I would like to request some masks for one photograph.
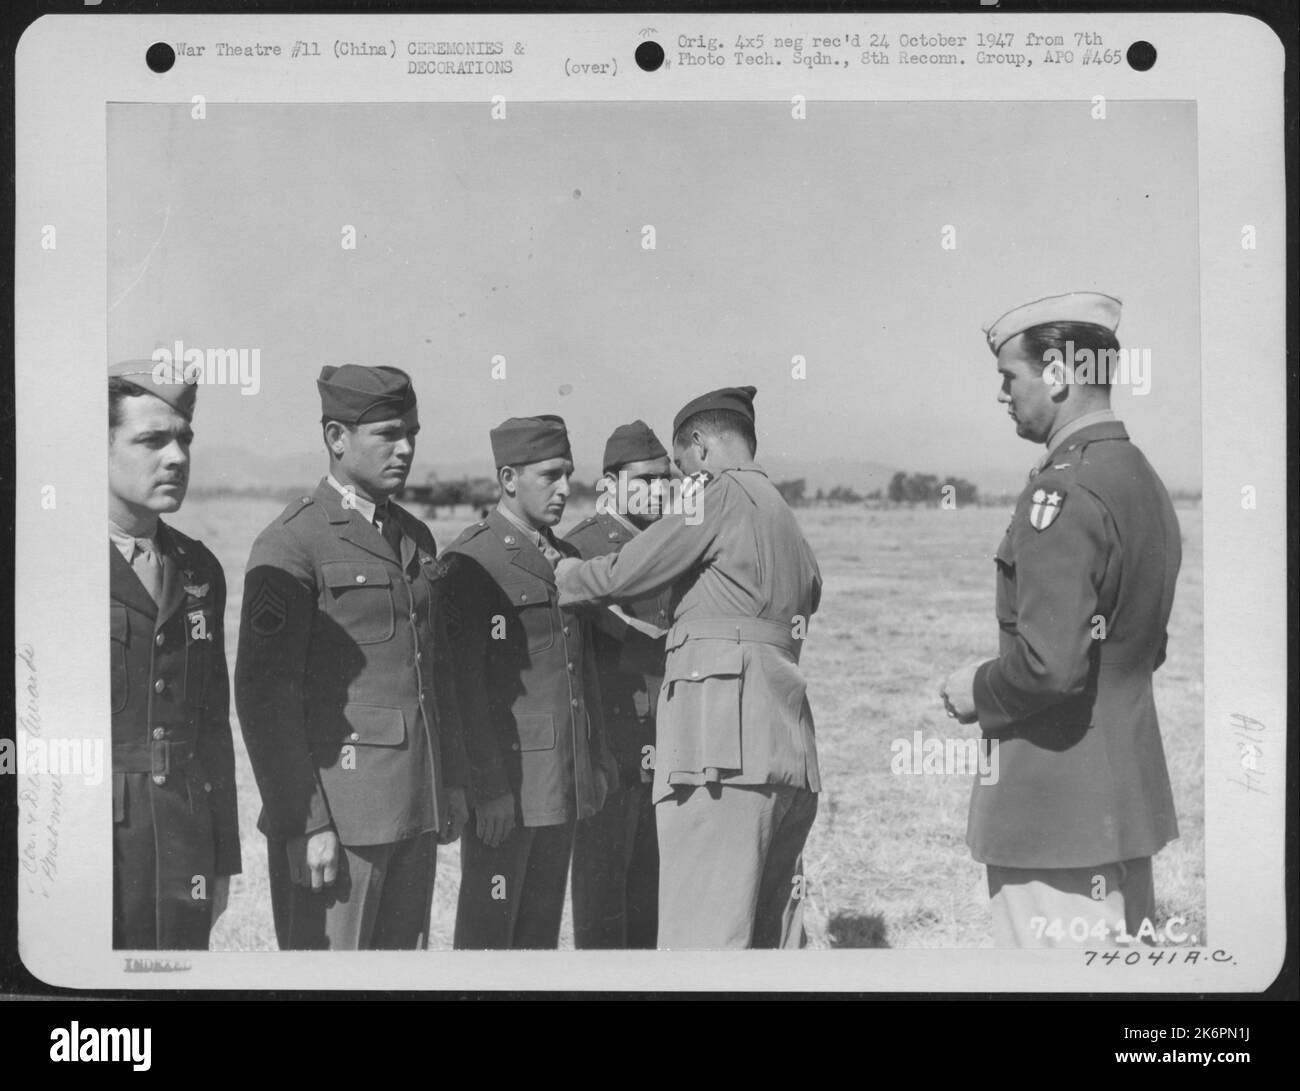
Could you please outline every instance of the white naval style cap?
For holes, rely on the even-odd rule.
[[[1033,327],[1050,323],[1070,322],[1089,323],[1106,328],[1113,334],[1118,326],[1121,314],[1121,302],[1118,298],[1098,292],[1075,292],[1041,298],[1017,307],[1000,316],[984,329],[990,349],[995,355],[1009,339]]]

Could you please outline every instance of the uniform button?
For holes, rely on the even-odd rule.
[[[423,703],[426,699],[426,691],[421,690],[419,694],[419,700]]]
[[[165,736],[165,729],[161,727],[155,727],[152,733],[152,737],[157,740],[162,740]]]
[[[422,662],[422,652],[417,650],[415,658],[417,662]]]
[[[570,632],[569,628],[567,625],[562,628],[563,635],[568,636]]]
[[[203,786],[203,791],[210,793],[212,790],[212,786],[210,782],[206,782]]]
[[[413,577],[408,573],[405,577],[407,583],[413,582]]]
[[[528,597],[527,593],[523,592],[520,596],[521,601],[527,601]]]
[[[166,783],[166,776],[159,774],[152,775],[152,782],[156,785],[161,786]]]
[[[352,732],[349,737],[351,741],[359,741],[359,734],[355,732]]]
[[[571,660],[567,665],[569,671],[572,672],[576,669],[574,664]]]
[[[578,707],[579,702],[577,698],[573,698],[571,701],[571,706],[575,708]]]
[[[354,581],[360,584],[365,583],[367,578],[364,574],[357,574]]]
[[[414,624],[417,620],[417,613],[413,610],[409,615],[409,620]]]
[[[517,742],[513,742],[511,745],[511,749],[514,751],[520,751],[520,744]]]
[[[691,678],[695,678],[699,677],[700,673],[698,669],[691,672]]]
[[[156,646],[162,646],[164,642],[164,634],[160,632],[156,634],[155,641]]]
[[[165,681],[162,679],[155,680],[154,687],[153,687],[156,693],[162,693],[165,688]]]

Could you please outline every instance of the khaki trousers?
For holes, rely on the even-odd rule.
[[[660,856],[659,949],[798,948],[806,943],[802,915],[804,893],[801,854],[817,810],[817,795],[807,789],[780,785],[718,785],[682,786],[655,807]]]
[[[1090,867],[1025,869],[987,865],[994,941],[997,947],[1068,947],[1087,948],[1129,946],[1135,943],[1144,920],[1154,929],[1155,903],[1150,856]]]

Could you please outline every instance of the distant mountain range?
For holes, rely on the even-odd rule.
[[[1024,484],[1026,467],[972,469],[919,464],[902,468],[868,460],[839,458],[820,461],[778,458],[768,460],[758,459],[775,481],[805,478],[807,495],[845,485],[860,495],[887,488],[890,479],[897,470],[935,474],[941,478],[951,475],[971,481],[985,494],[1017,493]],[[324,475],[326,464],[324,451],[274,456],[234,446],[196,447],[190,487],[197,492],[225,489],[265,488],[278,490],[310,488]],[[435,473],[443,480],[493,476],[493,468],[486,459],[440,464],[418,457],[410,482],[419,485]],[[579,464],[576,476],[585,484],[596,478],[599,467]]]

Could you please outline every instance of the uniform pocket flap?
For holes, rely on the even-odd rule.
[[[744,658],[744,649],[741,644],[730,641],[699,641],[691,640],[672,653],[668,658],[666,680],[670,683],[680,681],[699,681],[708,678],[740,676],[743,672]]]
[[[125,606],[110,605],[110,639],[124,643],[128,643],[129,622]]]
[[[405,740],[406,735],[404,714],[401,709],[388,707],[358,704],[347,704],[343,715],[352,728],[352,737],[347,740],[357,745],[390,746],[400,746]]]
[[[550,750],[556,746],[556,734],[552,715],[548,713],[518,713],[515,718],[520,750],[527,751]]]
[[[512,573],[500,577],[500,587],[512,604],[516,606],[525,605],[548,604],[550,600],[549,586],[541,578],[527,575],[516,575]]]
[[[347,560],[321,562],[322,578],[326,585],[335,591],[350,587],[391,586],[391,577],[387,567],[384,563]]]

